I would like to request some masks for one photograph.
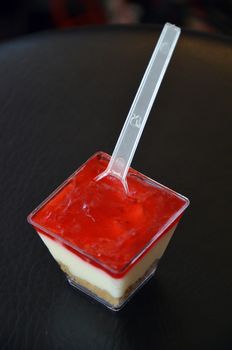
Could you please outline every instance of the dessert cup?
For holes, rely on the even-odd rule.
[[[34,228],[49,250],[51,254],[65,274],[69,283],[76,288],[115,311],[121,309],[137,290],[141,288],[154,274],[161,258],[189,202],[187,198],[162,185],[131,168],[128,173],[127,178],[129,194],[125,192],[116,179],[112,178],[96,181],[96,176],[105,169],[110,159],[109,155],[99,151],[88,160],[28,216],[28,221]]]

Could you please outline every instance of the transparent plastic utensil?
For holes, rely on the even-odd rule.
[[[163,29],[146,70],[125,122],[118,140],[107,168],[100,174],[96,178],[97,181],[108,175],[116,177],[121,181],[126,191],[128,191],[126,176],[142,133],[149,114],[164,75],[172,55],[180,34],[180,29],[174,25],[166,23]]]

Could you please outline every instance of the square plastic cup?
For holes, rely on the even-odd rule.
[[[154,274],[158,264],[185,210],[189,204],[189,200],[185,197],[130,168],[127,178],[129,189],[133,195],[130,199],[115,183],[115,188],[106,181],[96,183],[93,179],[106,168],[111,157],[105,153],[99,152],[91,157],[28,216],[28,221],[35,229],[66,276],[69,283],[76,288],[114,311],[121,309],[125,304]]]

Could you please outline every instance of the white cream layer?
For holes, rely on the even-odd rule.
[[[175,230],[176,226],[169,230],[155,245],[143,258],[130,269],[126,275],[121,278],[115,278],[99,268],[98,268],[83,260],[67,249],[60,243],[44,235],[39,233],[40,236],[54,258],[54,259],[63,264],[68,268],[71,274],[88,282],[97,287],[110,293],[112,297],[117,298],[122,297],[130,285],[134,283],[143,276],[156,259],[160,259],[168,244]]]

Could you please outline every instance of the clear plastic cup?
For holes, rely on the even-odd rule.
[[[185,210],[189,204],[189,200],[185,197],[130,168],[127,177],[129,194],[125,193],[124,188],[118,184],[116,179],[110,178],[98,182],[94,179],[106,168],[111,157],[105,153],[101,152],[95,154],[76,171],[28,216],[28,221],[35,229],[66,276],[69,283],[76,288],[113,310],[119,310],[145,283],[153,275],[162,256]]]

